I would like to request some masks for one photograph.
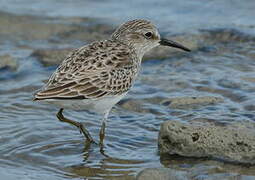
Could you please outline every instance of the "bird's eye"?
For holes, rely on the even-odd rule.
[[[145,34],[145,35],[147,38],[151,38],[152,36],[152,32],[148,32],[146,33]]]

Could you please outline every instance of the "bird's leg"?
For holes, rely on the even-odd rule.
[[[71,120],[68,119],[63,116],[63,108],[61,108],[57,114],[58,115],[56,115],[58,119],[62,122],[65,122],[73,125],[77,127],[80,131],[80,133],[84,133],[83,134],[87,139],[90,142],[95,142],[92,138],[90,134],[86,128],[84,127],[82,123]]]
[[[103,147],[103,143],[105,136],[105,128],[106,124],[104,120],[102,123],[102,124],[99,135],[100,139],[100,143],[99,143],[101,150]]]
[[[109,110],[108,112],[106,112],[102,121],[102,123],[99,135],[100,139],[100,143],[99,144],[102,151],[104,146],[103,143],[105,136],[106,121],[107,119],[109,114]]]

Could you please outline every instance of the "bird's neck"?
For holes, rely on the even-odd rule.
[[[133,57],[134,55],[133,62],[136,67],[137,67],[138,70],[138,72],[141,66],[141,62],[144,55],[144,52],[140,50],[135,47],[131,46],[128,47],[131,49],[132,53]]]
[[[135,46],[137,45],[130,43],[125,42],[127,41],[121,41],[118,39],[113,39],[111,40],[116,41],[121,44],[125,46],[129,49],[130,49],[132,57],[133,63],[135,66],[140,67],[142,59],[145,53],[142,48],[139,47],[141,46]]]
[[[114,39],[113,37],[113,40],[117,41],[122,44],[125,45],[134,52],[137,56],[139,60],[140,61],[141,61],[146,51],[147,53],[147,51],[141,44],[137,43],[133,43],[125,40],[119,39]]]

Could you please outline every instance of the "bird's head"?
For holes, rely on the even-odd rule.
[[[150,21],[146,20],[139,19],[137,20],[132,20],[120,25],[112,35],[112,39],[117,40],[134,48],[139,54],[143,56],[144,53],[159,45],[168,46],[181,49],[186,51],[190,51],[189,49],[178,43],[167,39],[161,38],[159,33],[155,25],[153,25]]]

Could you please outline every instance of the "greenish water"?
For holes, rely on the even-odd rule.
[[[219,167],[223,173],[235,173],[255,176],[254,167],[247,167],[240,165],[227,164],[215,161],[165,157],[159,157],[157,150],[157,138],[160,124],[167,120],[189,121],[201,118],[208,120],[225,122],[242,121],[255,122],[255,72],[255,42],[254,3],[250,1],[209,1],[205,3],[201,1],[186,2],[182,1],[141,1],[117,4],[116,1],[96,2],[84,1],[36,1],[24,0],[19,2],[0,0],[0,10],[17,14],[20,16],[2,13],[0,19],[1,24],[0,29],[0,55],[9,54],[17,63],[17,69],[1,68],[0,74],[0,179],[88,179],[134,179],[134,175],[140,170],[150,167],[169,167],[183,170],[201,166],[209,171],[217,173],[210,167]],[[54,70],[56,66],[45,66],[39,62],[37,58],[31,55],[36,49],[45,48],[72,48],[80,46],[90,40],[80,28],[72,29],[77,24],[82,24],[85,30],[103,22],[111,24],[117,24],[129,18],[142,17],[154,20],[166,35],[177,35],[185,31],[186,35],[178,35],[182,38],[190,37],[198,44],[191,53],[181,53],[175,54],[163,60],[154,59],[146,60],[143,64],[143,69],[133,89],[123,101],[112,110],[106,132],[106,144],[105,155],[101,154],[97,145],[86,146],[83,137],[76,128],[59,122],[55,116],[58,109],[53,106],[43,105],[32,101],[32,93],[38,89]],[[214,96],[223,98],[225,102],[217,104],[184,108],[172,108],[162,105],[161,101],[168,98],[183,96]],[[96,114],[66,110],[65,114],[68,118],[84,122],[93,136],[98,138],[101,117]],[[99,33],[110,34],[111,28],[99,29]],[[98,29],[92,27],[91,40],[101,38],[92,33]],[[124,11],[124,7],[128,7],[130,11]],[[89,21],[80,18],[89,17]],[[23,14],[33,15],[28,17]]]

